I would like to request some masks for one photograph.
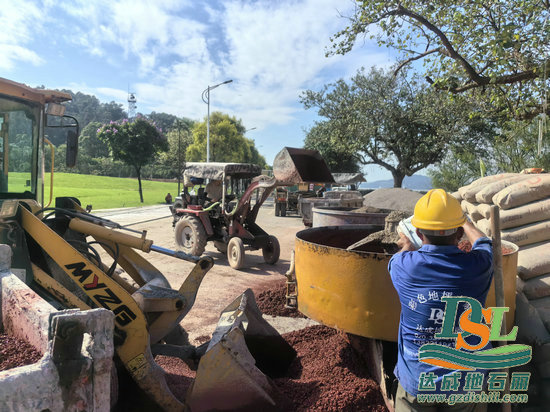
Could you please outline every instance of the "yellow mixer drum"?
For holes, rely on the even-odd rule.
[[[366,245],[358,250],[350,251],[344,250],[350,245],[372,233],[381,230],[381,226],[367,225],[350,225],[312,228],[297,232],[295,244],[295,269],[297,284],[298,310],[310,318],[328,326],[350,333],[366,337],[390,341],[397,341],[400,310],[400,303],[387,269],[391,254],[385,253],[383,249]],[[507,319],[507,327],[509,331],[514,321],[517,254],[517,246],[503,240],[503,245],[514,251],[503,257],[504,282],[506,305],[510,307]],[[494,284],[485,306],[494,306]]]

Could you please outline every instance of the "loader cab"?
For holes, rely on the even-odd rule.
[[[75,119],[69,116],[64,116],[64,107],[60,103],[72,99],[69,94],[56,91],[31,88],[19,83],[0,78],[0,201],[7,199],[25,199],[34,200],[43,205],[44,199],[44,168],[45,142],[44,133],[46,127],[63,127],[67,132],[67,165],[74,165],[76,160],[78,137],[78,124]]]
[[[38,161],[40,120],[42,115],[41,107],[38,103],[24,101],[0,94],[0,198],[4,199],[8,198],[37,199],[38,195],[39,179]]]

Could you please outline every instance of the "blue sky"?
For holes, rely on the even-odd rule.
[[[0,76],[32,86],[43,85],[51,89],[64,88],[95,95],[103,102],[115,101],[127,107],[128,89],[136,94],[138,111],[147,115],[150,111],[165,112],[198,120],[205,119],[207,108],[201,99],[201,93],[208,86],[232,79],[232,83],[221,86],[211,92],[211,111],[221,111],[240,118],[249,130],[247,137],[254,139],[259,150],[270,164],[282,146],[302,147],[306,130],[318,119],[314,110],[305,111],[299,100],[300,93],[307,89],[317,90],[327,83],[353,75],[361,66],[390,66],[396,58],[392,53],[367,40],[346,56],[324,57],[331,36],[346,25],[347,20],[341,16],[351,15],[353,8],[352,0],[225,0],[202,1],[192,0],[86,0],[60,1],[0,0]],[[366,168],[368,181],[392,177],[385,169]]]

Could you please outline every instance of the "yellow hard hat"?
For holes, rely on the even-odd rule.
[[[415,206],[414,215],[411,221],[412,225],[419,229],[434,231],[443,231],[457,228],[463,225],[466,220],[465,216],[457,199],[442,189],[433,189],[419,199]]]

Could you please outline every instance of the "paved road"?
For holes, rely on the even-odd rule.
[[[151,221],[151,220],[156,219],[169,218],[171,215],[168,205],[156,205],[154,206],[149,206],[128,208],[110,209],[92,211],[91,213],[100,217],[108,219],[123,225],[133,225],[139,222]]]
[[[215,249],[212,243],[208,243],[205,254],[214,258],[215,265],[205,277],[201,285],[193,308],[180,324],[188,331],[191,340],[212,333],[221,311],[236,297],[249,288],[257,292],[270,287],[285,280],[284,275],[289,268],[296,232],[304,229],[300,218],[294,214],[283,218],[274,216],[272,205],[263,205],[259,212],[257,222],[267,233],[275,235],[279,240],[281,251],[280,259],[274,266],[264,262],[261,250],[254,251],[246,250],[245,267],[239,271],[232,269],[228,264],[226,257]],[[135,208],[128,208],[113,210],[96,211],[91,213],[111,220],[135,230],[147,230],[147,238],[153,240],[155,245],[174,250],[176,247],[171,215],[166,205]],[[194,264],[154,252],[148,254],[139,252],[167,278],[173,288],[178,289],[183,281],[193,268]]]

